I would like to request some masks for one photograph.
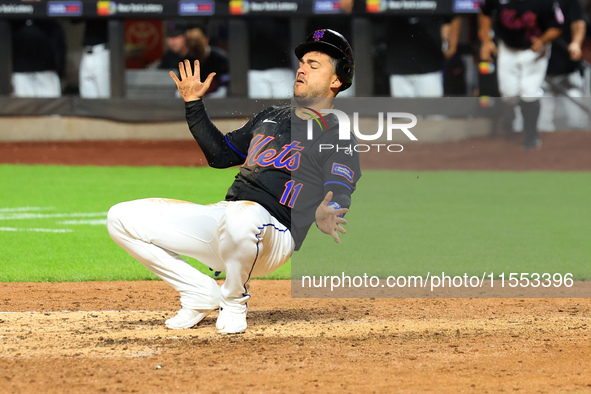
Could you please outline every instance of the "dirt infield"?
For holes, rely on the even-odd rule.
[[[291,299],[289,281],[253,281],[251,286],[249,329],[242,335],[220,336],[215,333],[216,311],[192,330],[167,330],[162,322],[178,310],[178,294],[162,282],[0,283],[0,393],[75,393],[106,392],[171,393],[220,392],[411,392],[591,392],[591,373],[586,365],[591,358],[591,299]],[[409,145],[401,155],[365,158],[364,168],[392,168],[412,170],[526,170],[591,171],[591,133],[559,132],[543,135],[544,145],[541,151],[523,152],[515,140],[491,140],[484,138],[451,143]],[[92,142],[40,144],[32,143],[0,144],[0,163],[127,165],[203,165],[203,158],[193,141],[163,142]]]
[[[591,309],[590,300],[538,299],[339,299],[323,300],[290,298],[290,281],[255,281],[251,284],[253,296],[249,317],[249,329],[243,335],[221,336],[215,333],[215,312],[196,328],[185,330],[167,330],[162,322],[174,314],[177,307],[177,294],[162,282],[96,282],[84,283],[0,284],[0,311],[12,313],[0,313],[0,392],[30,393],[91,392],[186,393],[197,392],[479,392],[591,392],[591,376],[585,362],[591,359],[589,316]]]

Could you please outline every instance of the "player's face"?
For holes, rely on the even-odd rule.
[[[181,35],[166,38],[166,42],[171,51],[178,54],[185,54],[182,52],[185,52],[187,47],[185,35],[183,34],[179,34]]]
[[[341,83],[335,73],[334,67],[329,55],[319,52],[308,52],[300,59],[295,81],[294,86],[294,97],[334,97]]]

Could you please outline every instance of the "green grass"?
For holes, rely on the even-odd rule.
[[[365,171],[354,195],[354,204],[348,216],[347,234],[343,236],[341,245],[329,244],[315,228],[306,241],[306,249],[292,258],[293,277],[304,275],[339,275],[343,272],[350,275],[368,274],[382,277],[404,275],[448,274],[453,275],[472,274],[480,276],[485,272],[573,273],[576,279],[591,280],[591,243],[588,239],[591,220],[589,197],[591,193],[591,173],[438,172],[415,172]]]
[[[327,275],[344,272],[353,275],[366,273],[379,276],[439,273],[454,274],[492,272],[572,272],[576,279],[591,280],[589,229],[591,184],[591,173],[421,172],[419,179],[416,172],[365,171],[354,197],[354,204],[348,216],[348,234],[342,236],[342,244],[338,245],[313,227],[301,251],[294,254],[292,265],[295,276],[317,274]],[[109,207],[121,201],[150,197],[166,197],[202,203],[221,201],[237,170],[217,170],[202,168],[44,166],[0,165],[0,230],[0,281],[70,281],[155,279],[152,274],[111,241],[103,224],[63,224],[67,220],[103,220]],[[51,217],[10,219],[8,210],[19,207],[37,207],[43,210],[29,212],[41,214],[92,214],[87,217]],[[289,263],[270,277],[288,279],[292,274]],[[67,233],[33,232],[26,229],[73,230]],[[203,265],[190,260],[198,268]],[[22,231],[4,231],[8,228]]]

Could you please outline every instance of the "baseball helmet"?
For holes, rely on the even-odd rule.
[[[295,48],[294,52],[298,59],[301,59],[307,52],[316,51],[324,53],[337,60],[336,74],[342,84],[339,90],[343,91],[349,88],[352,83],[354,72],[354,62],[353,53],[350,45],[343,35],[333,30],[327,29],[321,29],[315,31],[309,35],[306,40]]]

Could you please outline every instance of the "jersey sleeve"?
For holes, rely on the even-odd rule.
[[[252,138],[252,127],[256,122],[260,114],[252,118],[244,125],[240,128],[225,135],[214,125],[208,115],[202,100],[193,101],[185,103],[186,113],[186,117],[191,133],[201,148],[210,166],[216,168],[225,168],[244,163],[248,152],[249,143]]]
[[[351,194],[355,191],[357,182],[361,176],[361,172],[358,153],[352,150],[333,150],[324,160],[323,167],[324,195],[329,191],[333,191],[333,202],[337,202],[342,208],[349,208],[351,204]]]
[[[563,28],[564,20],[564,14],[562,9],[558,1],[549,1],[549,4],[545,13],[543,17],[545,24],[545,30],[552,28]]]
[[[570,23],[581,20],[587,22],[587,18],[583,10],[583,6],[580,0],[574,0],[565,3],[568,5],[568,9],[563,8],[564,14],[565,12],[566,21]]]

